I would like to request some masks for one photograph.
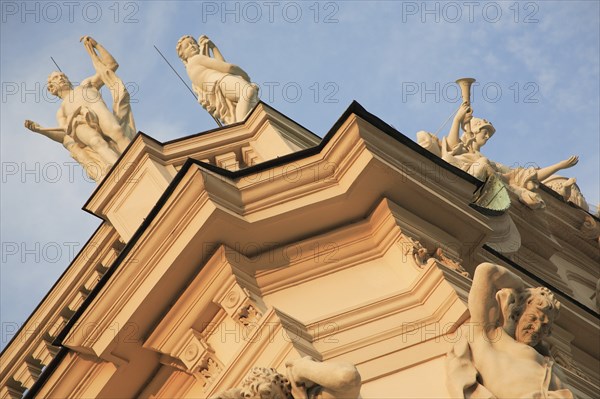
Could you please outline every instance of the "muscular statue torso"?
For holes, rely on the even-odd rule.
[[[487,334],[488,338],[479,335],[470,343],[473,354],[473,362],[480,374],[484,386],[500,398],[524,398],[545,388],[544,382],[546,378],[546,373],[551,372],[551,379],[548,389],[555,390],[562,388],[561,382],[553,371],[549,358],[542,356],[532,347],[518,342],[507,334],[501,327]],[[499,374],[503,378],[498,378]]]
[[[201,55],[194,55],[187,61],[186,68],[191,81],[195,83],[201,82],[201,86],[197,88],[204,91],[215,89],[214,88],[215,83],[223,77],[225,72],[223,72],[206,67],[203,63],[203,58],[208,59],[208,57]]]
[[[109,112],[105,103],[101,96],[100,92],[97,88],[90,84],[83,83],[73,89],[72,89],[67,97],[62,102],[58,114],[62,117],[60,121],[63,128],[68,121],[68,120],[76,111],[79,107],[84,106],[98,114],[100,116],[105,116],[108,118],[114,118],[113,114]],[[110,113],[110,116],[103,114]]]

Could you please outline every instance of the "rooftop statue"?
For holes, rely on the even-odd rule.
[[[25,127],[34,132],[42,134],[49,138],[62,144],[70,154],[84,169],[90,178],[100,182],[130,142],[136,131],[129,102],[130,97],[122,81],[115,74],[118,64],[109,52],[93,38],[86,36],[81,39],[92,60],[96,73],[82,81],[75,89],[65,74],[61,72],[52,72],[48,78],[48,90],[63,101],[56,115],[58,127],[45,128],[30,120],[25,120]],[[100,88],[104,85],[108,86],[113,98],[113,110],[109,110],[100,93]]]
[[[243,121],[248,114],[258,102],[258,86],[251,82],[249,75],[238,66],[227,62],[218,48],[207,36],[203,35],[197,41],[191,36],[183,36],[177,43],[177,51],[178,55],[185,65],[188,75],[192,83],[192,87],[198,98],[199,103],[221,124],[225,125]]]
[[[356,367],[349,363],[329,361],[325,362],[318,362],[309,357],[302,357],[286,363],[287,377],[279,373],[274,369],[255,367],[248,374],[239,387],[228,390],[217,395],[214,399],[355,399],[359,397],[361,379]]]
[[[522,280],[504,267],[489,263],[482,263],[476,268],[468,300],[468,306],[471,318],[470,323],[469,338],[462,338],[447,355],[446,369],[447,373],[447,386],[452,397],[513,399],[550,398],[574,398],[573,393],[564,386],[565,378],[554,363],[544,342],[545,338],[550,335],[553,323],[559,313],[560,304],[546,287],[525,288]]]
[[[576,183],[576,178],[568,178],[553,174],[549,177],[542,180],[543,184],[549,187],[563,197],[564,201],[569,201],[573,203],[586,211],[589,211],[589,206],[582,194],[580,189]]]
[[[499,177],[505,184],[508,189],[516,194],[520,201],[532,209],[539,209],[545,207],[543,200],[536,192],[541,182],[548,179],[561,169],[569,168],[577,164],[579,158],[574,156],[550,166],[542,168],[532,167],[511,168],[488,159],[480,151],[496,131],[493,125],[487,120],[473,117],[471,105],[469,100],[470,92],[470,86],[475,80],[466,78],[457,80],[463,94],[463,102],[456,113],[448,135],[440,139],[435,135],[425,131],[417,132],[417,140],[420,145],[450,163],[483,181],[493,174]],[[579,197],[571,200],[577,204],[585,201],[578,190]],[[564,183],[573,185],[574,181]],[[569,189],[569,197],[573,191]],[[462,128],[463,134],[459,135]]]

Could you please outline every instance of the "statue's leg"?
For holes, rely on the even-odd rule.
[[[131,140],[124,135],[123,129],[118,122],[115,117],[111,112],[106,109],[101,111],[97,110],[93,110],[97,113],[101,130],[104,135],[105,135],[115,142],[120,153],[122,153],[127,147]]]
[[[258,102],[258,87],[253,84],[247,83],[242,90],[242,98],[238,104],[236,111],[236,118],[240,118],[237,120],[243,120],[254,107]]]
[[[79,140],[94,151],[106,162],[112,166],[119,159],[119,155],[110,148],[108,144],[96,130],[86,125],[79,125],[76,129],[76,134]]]
[[[236,121],[242,121],[258,102],[258,87],[238,76],[230,75],[223,78],[220,83],[220,87],[226,98],[233,102],[237,103],[235,113]]]
[[[70,136],[65,136],[70,139],[64,141],[63,146],[68,150],[72,157],[74,159],[82,166],[88,176],[96,182],[100,181],[101,179],[107,171],[107,165],[103,165],[99,160],[92,159],[86,152],[86,150],[73,140]]]

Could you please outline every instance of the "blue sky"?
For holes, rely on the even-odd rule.
[[[6,345],[14,328],[23,323],[101,221],[80,209],[95,187],[60,145],[23,128],[23,121],[30,118],[44,126],[54,126],[58,102],[45,91],[46,78],[55,68],[51,56],[72,81],[78,82],[94,73],[91,63],[78,38],[89,34],[105,46],[121,64],[118,73],[132,93],[134,115],[138,129],[163,142],[216,127],[154,48],[155,44],[186,80],[185,70],[174,50],[180,36],[206,34],[217,44],[227,60],[243,67],[261,88],[261,99],[322,137],[353,100],[413,139],[418,130],[436,131],[460,103],[453,82],[460,77],[475,77],[479,83],[474,88],[474,114],[492,121],[498,131],[482,151],[491,159],[509,165],[550,165],[574,154],[580,156],[579,164],[562,175],[575,176],[589,204],[599,204],[600,136],[600,1],[499,1],[495,2],[333,1],[316,2],[130,1],[36,2],[2,1],[0,46],[2,94],[0,126],[2,176],[1,209],[2,259],[0,281],[1,348]]]

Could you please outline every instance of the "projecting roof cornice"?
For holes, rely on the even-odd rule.
[[[246,214],[271,203],[271,198],[262,204],[254,199],[273,196],[265,188],[280,191],[282,186],[303,186],[312,190],[329,185],[344,175],[346,169],[366,150],[368,157],[381,159],[380,168],[396,168],[404,179],[451,199],[457,193],[461,199],[457,203],[469,202],[473,192],[481,183],[477,179],[434,156],[354,102],[344,113],[321,142],[317,143],[314,135],[264,104],[260,104],[243,124],[237,124],[172,142],[161,144],[143,134],[139,134],[118,163],[85,205],[84,209],[112,223],[121,235],[124,241],[128,241],[181,168],[182,158],[194,155],[188,161],[214,174],[235,182],[240,194],[246,196],[243,206]],[[265,147],[277,148],[277,152],[265,151]]]
[[[457,238],[453,251],[460,257],[489,240],[492,230],[486,222],[487,218],[468,206],[478,182],[468,175],[432,158],[422,149],[381,121],[374,120],[375,125],[356,114],[361,113],[372,119],[358,104],[354,103],[319,145],[238,171],[227,171],[196,160],[188,160],[175,175],[154,206],[137,226],[135,220],[128,221],[129,213],[105,212],[117,229],[129,226],[128,244],[103,288],[85,310],[81,311],[74,325],[87,326],[85,334],[76,327],[63,336],[67,346],[81,352],[102,356],[114,345],[115,331],[106,329],[109,325],[121,327],[134,320],[137,325],[146,325],[149,320],[135,320],[136,315],[148,314],[142,308],[149,305],[160,309],[161,297],[168,298],[177,293],[218,245],[227,245],[248,256],[365,218],[384,196],[405,210],[407,214],[434,226],[446,236]],[[144,185],[143,177],[136,184],[121,187],[110,201],[126,204],[130,196],[118,197]],[[142,146],[143,137],[138,137],[131,147]],[[428,243],[427,237],[417,237]],[[157,170],[156,163],[148,163]]]

